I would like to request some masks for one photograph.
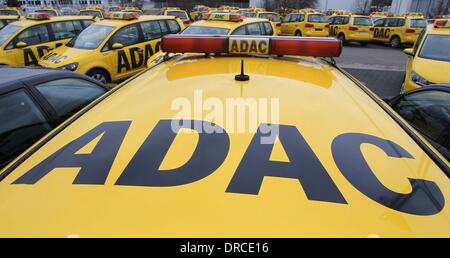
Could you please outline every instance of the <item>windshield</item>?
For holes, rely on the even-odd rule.
[[[370,18],[366,17],[358,17],[354,18],[354,25],[359,26],[372,26],[372,20]]]
[[[308,20],[308,22],[323,23],[328,23],[328,19],[325,16],[321,15],[309,15]]]
[[[180,11],[168,11],[167,14],[169,16],[177,16],[181,19],[188,19],[186,12]]]
[[[427,25],[427,21],[424,19],[414,19],[410,20],[410,27],[417,28],[425,28]]]
[[[229,31],[229,29],[221,28],[210,27],[196,26],[190,26],[186,28],[181,34],[190,35],[228,35]]]
[[[280,15],[269,13],[263,13],[259,15],[259,18],[266,19],[268,19],[272,17],[272,21],[275,22],[280,22],[281,20],[279,16]]]
[[[17,11],[13,10],[0,10],[0,15],[4,15],[6,16],[11,15],[15,15],[15,16],[19,15]]]
[[[102,18],[101,12],[97,11],[80,11],[80,16],[94,16],[100,18]]]
[[[21,27],[16,25],[9,24],[0,31],[0,45],[2,45],[15,33],[19,30],[21,29]]]
[[[98,25],[93,24],[88,27],[84,30],[75,38],[68,44],[69,47],[83,49],[94,49],[98,48],[101,43],[105,40],[114,29],[112,26]]]
[[[57,13],[55,11],[49,10],[36,10],[37,13],[44,13],[49,15],[50,16],[57,16]]]
[[[419,55],[420,57],[430,59],[440,60],[449,62],[450,60],[450,35],[428,35],[425,40]]]

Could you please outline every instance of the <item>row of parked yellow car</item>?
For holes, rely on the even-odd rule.
[[[124,80],[143,70],[151,57],[160,50],[160,40],[164,35],[182,32],[187,35],[252,35],[269,36],[274,35],[297,36],[333,36],[345,43],[349,41],[358,41],[363,45],[372,40],[388,42],[395,47],[405,43],[413,44],[420,34],[420,41],[411,49],[404,50],[410,57],[404,85],[405,91],[420,87],[426,82],[447,83],[444,72],[436,73],[449,65],[444,56],[431,62],[440,64],[428,71],[434,65],[426,64],[425,71],[417,72],[423,65],[414,65],[415,58],[427,38],[423,32],[428,22],[419,14],[407,14],[400,16],[376,13],[370,17],[338,11],[328,16],[312,9],[301,10],[288,14],[281,20],[278,14],[257,9],[227,10],[202,14],[203,19],[191,24],[186,12],[178,8],[165,8],[156,16],[141,15],[139,11],[113,12],[107,20],[88,12],[86,16],[54,16],[44,13],[27,15],[25,19],[18,16],[0,16],[0,20],[14,22],[0,31],[0,65],[22,66],[37,65],[53,68],[60,68],[85,74],[105,83],[112,83]],[[447,25],[429,25],[428,33],[449,35],[450,31]],[[81,11],[97,11],[100,9],[93,8]],[[446,41],[440,38],[444,50]],[[186,15],[179,15],[182,11]]]

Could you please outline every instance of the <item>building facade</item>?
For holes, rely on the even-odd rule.
[[[449,14],[450,0],[393,0],[391,8],[391,12],[398,14],[410,12],[420,12],[425,14],[426,16],[431,17],[435,15],[442,14]]]

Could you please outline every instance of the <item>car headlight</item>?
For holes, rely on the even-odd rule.
[[[410,76],[412,81],[417,84],[422,86],[426,86],[430,84],[427,80],[418,74],[416,72],[412,71]]]
[[[72,71],[75,71],[77,69],[79,64],[77,63],[73,63],[66,65],[58,68],[61,69]]]

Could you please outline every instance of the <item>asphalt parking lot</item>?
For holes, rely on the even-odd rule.
[[[385,45],[373,43],[369,44],[366,48],[356,43],[350,43],[344,47],[341,57],[337,58],[336,59],[338,66],[344,69],[360,80],[362,82],[381,97],[394,96],[398,94],[404,79],[407,57],[403,52],[403,48],[395,49]]]

